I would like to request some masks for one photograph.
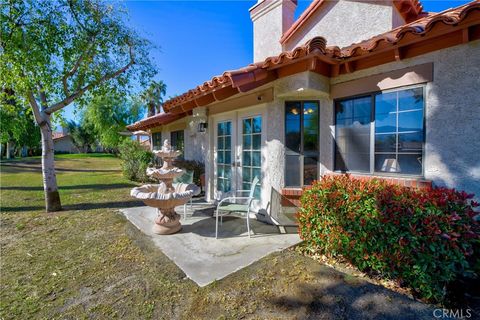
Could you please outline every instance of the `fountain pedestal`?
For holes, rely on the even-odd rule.
[[[175,211],[175,207],[186,204],[194,194],[197,187],[193,185],[180,183],[173,186],[173,179],[183,174],[184,171],[172,165],[174,159],[179,156],[181,152],[172,149],[168,140],[165,140],[161,150],[153,151],[156,156],[162,158],[164,165],[160,168],[147,168],[147,175],[161,182],[157,185],[142,185],[131,190],[131,196],[141,200],[148,206],[153,207],[157,209],[157,216],[154,222],[153,229],[153,233],[165,235],[176,233],[181,229],[180,216]]]
[[[174,209],[169,210],[165,210],[161,211],[157,208],[157,216],[154,221],[155,223],[153,227],[153,232],[157,234],[172,234],[177,232],[181,230],[180,215],[176,213]]]

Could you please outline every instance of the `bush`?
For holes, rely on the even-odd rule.
[[[416,296],[432,302],[444,302],[448,286],[465,277],[478,277],[480,228],[478,222],[479,214],[473,210],[479,204],[471,200],[474,196],[446,188],[418,190],[392,185],[380,180],[361,181],[346,175],[325,177],[303,193],[301,199],[302,207],[297,215],[299,223],[299,231],[309,250],[329,256],[341,255],[362,271],[378,274],[386,278],[397,280],[400,285],[411,287]]]
[[[205,173],[205,167],[203,163],[194,160],[190,160],[176,159],[173,164],[177,167],[188,171],[193,171],[194,173],[193,179],[193,183],[199,186],[201,185],[200,176]]]
[[[153,154],[149,151],[142,147],[139,142],[131,140],[126,140],[122,142],[119,148],[119,155],[122,160],[122,167],[123,173],[126,178],[130,180],[144,182],[150,180],[146,174],[146,170],[148,166],[152,163],[153,159]]]

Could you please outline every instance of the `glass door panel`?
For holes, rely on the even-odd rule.
[[[242,190],[249,190],[251,187],[251,183],[256,176],[260,181],[255,190],[255,198],[260,199],[261,183],[262,178],[261,169],[261,162],[262,158],[261,156],[262,134],[262,120],[261,116],[254,116],[256,117],[243,118],[241,122],[241,143],[242,147],[241,164]]]
[[[216,142],[217,146],[216,150],[217,182],[217,191],[227,192],[232,190],[232,121],[225,121],[217,123],[217,140]]]

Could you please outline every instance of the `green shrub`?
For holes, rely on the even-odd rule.
[[[148,166],[152,163],[153,159],[153,154],[149,151],[142,147],[139,142],[131,140],[126,140],[122,142],[119,148],[119,155],[122,160],[122,167],[123,173],[126,178],[130,180],[144,182],[150,180],[146,174],[146,170]]]
[[[341,255],[361,270],[396,280],[403,286],[409,286],[418,297],[434,302],[444,302],[448,286],[465,277],[478,278],[480,229],[478,220],[479,214],[474,209],[479,204],[472,200],[473,196],[447,188],[438,188],[426,190],[418,190],[392,185],[380,180],[356,180],[347,175],[325,177],[303,193],[301,200],[302,207],[297,215],[299,223],[299,231],[309,250],[331,256]]]

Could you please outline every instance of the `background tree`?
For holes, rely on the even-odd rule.
[[[22,147],[27,147],[30,152],[36,152],[36,151],[40,145],[41,136],[39,127],[35,123],[31,110],[27,105],[23,104],[21,100],[16,99],[13,90],[9,89],[3,89],[0,94],[0,143],[5,146],[6,158],[12,158],[10,153],[13,144],[20,152]]]
[[[96,136],[103,147],[115,151],[117,150],[122,141],[128,137],[120,135],[119,133],[126,130],[126,126],[140,119],[142,115],[143,107],[139,99],[134,97],[126,98],[113,90],[109,90],[104,94],[96,96],[90,101],[83,114],[83,120],[92,126]]]
[[[148,56],[149,43],[125,25],[125,13],[118,9],[118,3],[89,0],[64,0],[48,1],[26,0],[7,0],[2,3],[0,18],[1,25],[0,36],[0,83],[5,87],[10,88],[30,104],[36,122],[40,127],[42,138],[42,169],[47,212],[61,210],[61,205],[55,172],[51,119],[52,115],[75,101],[76,106],[84,105],[94,96],[105,91],[107,86],[125,92],[132,90],[135,84],[139,83],[143,86],[155,74]]]
[[[163,103],[163,98],[166,93],[166,84],[161,80],[159,81],[152,81],[149,86],[141,95],[142,99],[147,106],[147,113],[148,117],[155,115],[156,113],[160,113]]]
[[[93,147],[96,143],[96,138],[93,126],[92,126],[84,121],[82,121],[78,124],[73,121],[67,121],[67,127],[71,136],[73,144],[77,147],[80,152],[85,153],[92,151]]]

